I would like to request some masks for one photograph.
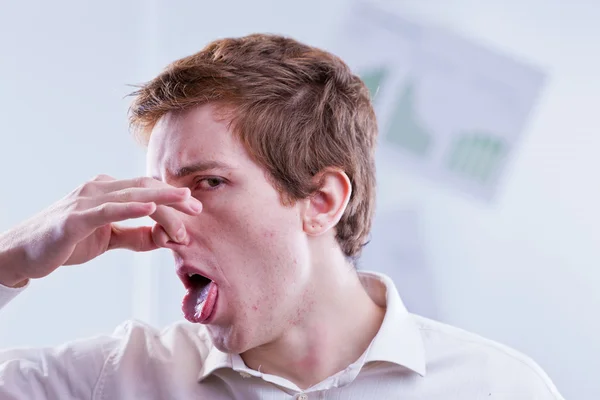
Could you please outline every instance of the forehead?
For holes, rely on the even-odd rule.
[[[174,113],[168,113],[159,120],[153,129],[149,141],[147,155],[147,174],[164,179],[170,175],[174,175],[176,171],[190,164],[205,163],[215,163],[226,164],[233,168],[239,168],[245,161],[249,161],[243,146],[234,138],[228,126],[228,120],[211,105],[203,105],[184,112]]]

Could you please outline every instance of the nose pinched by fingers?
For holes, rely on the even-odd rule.
[[[152,228],[152,233],[151,231],[152,238],[154,242],[158,247],[165,248],[169,248],[170,243],[174,243],[166,232],[162,226],[157,223]]]
[[[151,236],[153,241],[156,246],[163,248],[171,249],[172,250],[179,246],[185,246],[189,243],[190,239],[186,231],[183,236],[181,236],[179,241],[173,240],[164,227],[160,224],[156,223],[152,228]]]
[[[183,222],[187,215],[195,216],[202,211],[202,204],[197,200],[192,197],[184,204],[179,203],[168,205],[163,205],[157,206],[156,211],[150,216],[161,228],[155,228],[156,232],[156,244],[162,247],[168,247],[167,244],[172,245],[173,243],[180,244],[186,244],[188,241],[188,236],[184,222]],[[155,234],[153,229],[153,235]]]

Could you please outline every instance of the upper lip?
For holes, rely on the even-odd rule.
[[[213,281],[215,280],[204,271],[197,267],[190,264],[184,263],[178,263],[176,269],[176,273],[184,285],[186,289],[190,287],[191,284],[189,276],[191,274],[198,274],[203,276]]]

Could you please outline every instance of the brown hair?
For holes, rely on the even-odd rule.
[[[254,34],[240,38],[231,38],[214,41],[197,53],[173,62],[159,75],[131,95],[137,96],[130,110],[130,123],[141,139],[147,143],[152,129],[158,120],[168,112],[179,111],[210,102],[224,106],[231,111],[231,128],[255,162],[267,171],[284,204],[292,204],[296,200],[306,198],[319,188],[314,176],[328,167],[340,168],[348,175],[353,188],[348,206],[336,227],[337,240],[344,254],[353,259],[358,256],[369,235],[375,204],[375,174],[374,155],[377,133],[377,124],[367,88],[341,59],[327,52],[285,37],[274,35]]]

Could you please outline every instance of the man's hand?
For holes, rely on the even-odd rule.
[[[71,193],[39,214],[11,230],[0,235],[0,284],[7,286],[20,286],[30,278],[38,278],[46,276],[62,265],[71,265],[84,263],[100,255],[109,249],[124,248],[136,251],[149,251],[158,247],[155,241],[166,236],[176,242],[184,243],[187,239],[184,225],[178,216],[178,211],[194,216],[201,211],[201,203],[190,196],[189,189],[175,187],[151,178],[138,178],[130,180],[117,180],[105,175],[101,175],[82,185]],[[130,227],[118,226],[114,222],[149,216],[158,223],[153,227]]]

